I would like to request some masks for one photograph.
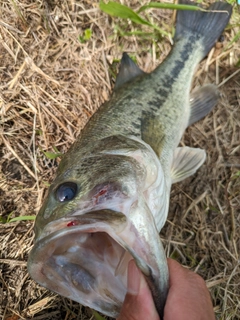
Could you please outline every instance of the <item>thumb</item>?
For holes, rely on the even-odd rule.
[[[128,280],[127,284],[128,286],[127,290],[128,290],[119,316],[116,320],[144,320],[148,319],[155,320],[160,320],[153,301],[151,293],[144,277],[141,272],[137,267],[134,261],[135,260],[131,260],[128,265]]]

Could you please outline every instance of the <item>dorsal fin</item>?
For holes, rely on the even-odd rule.
[[[128,55],[128,54],[124,52],[121,61],[119,71],[118,76],[117,74],[114,90],[115,90],[119,89],[121,86],[130,81],[134,78],[144,74],[145,72],[140,69]]]

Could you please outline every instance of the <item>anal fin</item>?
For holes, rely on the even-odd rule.
[[[206,158],[206,154],[204,150],[197,148],[182,147],[178,147],[175,151],[174,154],[171,172],[172,183],[175,183],[181,181],[190,176],[194,174],[198,168],[202,165]]]

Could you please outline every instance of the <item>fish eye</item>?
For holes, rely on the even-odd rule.
[[[72,200],[76,195],[77,191],[77,184],[73,182],[65,182],[58,187],[56,191],[56,197],[60,202],[64,202]]]

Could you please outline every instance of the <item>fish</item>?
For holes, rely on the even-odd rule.
[[[186,128],[206,116],[218,102],[219,94],[216,85],[208,84],[191,93],[191,85],[195,70],[200,61],[206,56],[222,33],[231,16],[232,5],[222,2],[217,2],[210,5],[208,11],[178,11],[173,47],[166,59],[150,74],[141,70],[125,52],[123,55],[111,98],[100,107],[85,126],[76,140],[61,160],[54,179],[35,221],[35,243],[28,258],[28,271],[31,277],[42,286],[111,317],[118,317],[127,291],[127,272],[129,261],[133,259],[145,278],[150,289],[157,310],[162,320],[169,287],[169,276],[166,255],[159,234],[166,221],[168,213],[171,185],[186,178],[195,173],[205,160],[206,154],[204,150],[187,146],[179,147],[179,143]],[[180,0],[181,4],[196,4],[185,0]]]

